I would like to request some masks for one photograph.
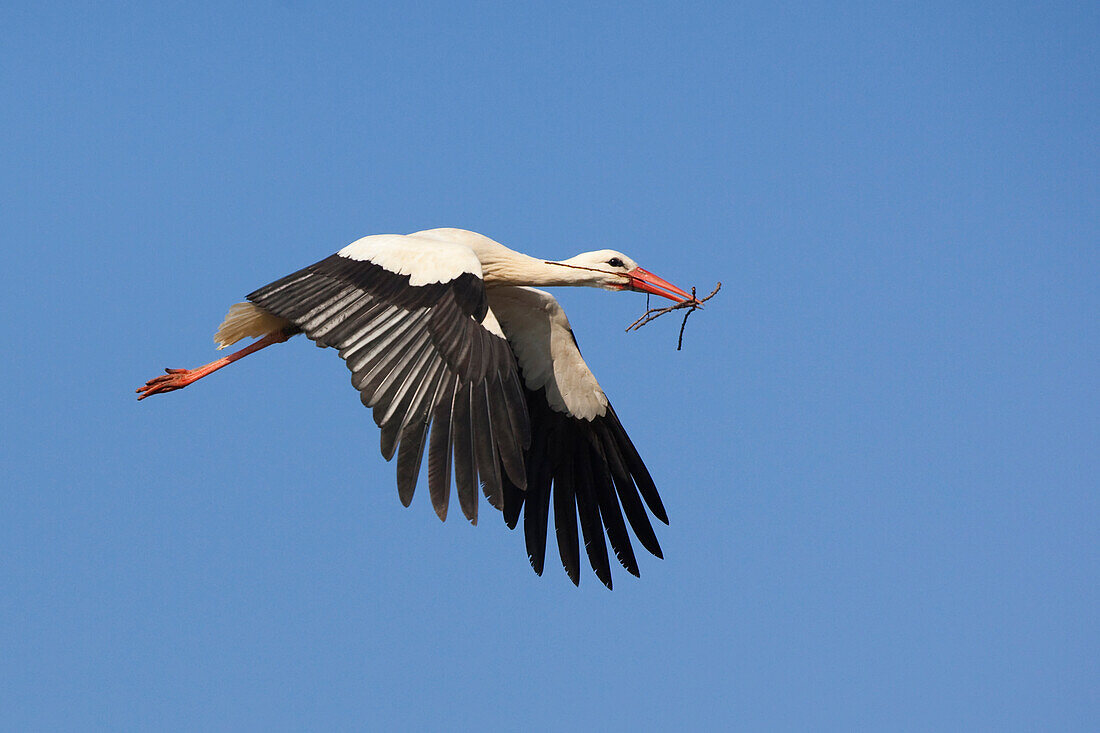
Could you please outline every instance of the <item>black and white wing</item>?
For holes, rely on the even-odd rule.
[[[515,354],[524,382],[532,433],[530,446],[525,455],[526,491],[504,479],[504,515],[508,526],[514,528],[523,512],[525,543],[533,569],[542,575],[551,502],[559,553],[566,572],[575,584],[579,583],[580,556],[577,520],[591,566],[608,589],[613,585],[604,533],[622,566],[634,576],[640,574],[627,529],[627,522],[644,548],[659,558],[663,555],[645,509],[667,525],[667,515],[650,474],[591,371],[582,358],[564,311],[550,294],[533,288],[505,287],[489,290],[489,301]]]
[[[502,486],[525,485],[523,454],[530,443],[529,421],[513,355],[487,301],[480,263],[473,251],[464,245],[410,235],[376,235],[362,238],[332,256],[251,293],[247,300],[276,316],[287,320],[320,346],[336,347],[352,373],[352,381],[381,430],[381,452],[388,461],[397,453],[397,480],[400,499],[406,506],[411,502],[426,447],[429,491],[436,513],[445,520],[449,500],[452,459],[458,498],[464,515],[476,524],[479,477],[491,505],[502,508]]]

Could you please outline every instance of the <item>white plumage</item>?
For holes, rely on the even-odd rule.
[[[409,285],[413,287],[450,281],[466,273],[482,278],[482,270],[480,261],[471,249],[465,245],[442,241],[436,238],[414,234],[410,235],[373,235],[364,237],[341,249],[338,255],[357,261],[369,261],[395,274],[410,276]]]

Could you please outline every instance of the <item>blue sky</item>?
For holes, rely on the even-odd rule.
[[[5,337],[0,522],[0,727],[15,729],[576,729],[1095,730],[1100,721],[1100,499],[1100,328],[1100,10],[1089,4],[420,3],[400,4],[5,4],[0,10],[0,231],[6,244],[0,291]],[[675,352],[677,318],[626,335],[645,298],[583,290],[560,292],[583,350],[660,486],[672,524],[658,531],[667,559],[642,558],[639,581],[620,571],[610,593],[587,571],[575,590],[553,559],[534,577],[517,534],[483,508],[481,525],[436,520],[423,489],[404,510],[373,426],[336,355],[297,339],[244,361],[185,391],[137,404],[132,391],[164,366],[196,366],[214,357],[211,336],[231,302],[365,234],[463,226],[548,259],[613,247],[678,285],[725,288],[687,327],[683,352]]]

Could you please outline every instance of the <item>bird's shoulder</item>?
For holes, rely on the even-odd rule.
[[[357,262],[368,262],[380,267],[390,273],[409,276],[408,286],[415,287],[448,282],[459,279],[464,275],[472,275],[479,280],[483,277],[481,263],[473,249],[466,244],[418,234],[405,235],[391,234],[366,235],[336,252],[337,256]]]

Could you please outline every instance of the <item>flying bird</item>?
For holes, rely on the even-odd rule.
[[[521,254],[475,232],[444,227],[403,235],[365,236],[329,257],[259,289],[231,307],[214,338],[220,350],[245,338],[259,339],[245,348],[197,369],[169,369],[137,390],[141,398],[178,390],[250,354],[301,333],[322,347],[335,347],[353,375],[351,380],[381,431],[381,451],[387,462],[395,457],[398,494],[405,507],[411,503],[425,453],[431,504],[441,520],[447,517],[452,472],[461,512],[476,525],[479,484],[490,505],[501,511],[509,528],[516,528],[522,513],[526,549],[535,573],[542,575],[551,505],[560,560],[574,585],[580,582],[580,538],[595,574],[610,590],[612,581],[607,543],[628,573],[640,575],[627,526],[644,548],[657,557],[663,556],[648,515],[669,523],[655,483],[598,382],[582,358],[565,313],[553,296],[532,286],[583,286],[645,292],[680,302],[694,301],[692,295],[643,269],[624,254],[610,250],[590,251],[562,261],[547,261]]]

